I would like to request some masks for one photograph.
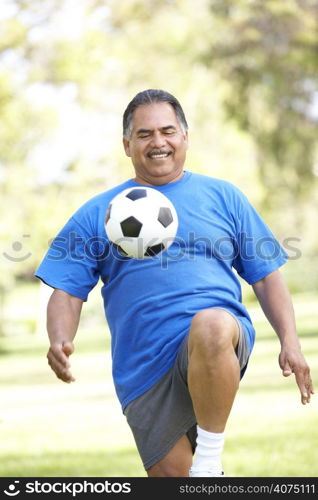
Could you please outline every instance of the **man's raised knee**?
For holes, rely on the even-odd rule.
[[[194,315],[191,325],[189,341],[190,347],[190,352],[195,344],[206,350],[207,353],[222,351],[232,345],[236,345],[238,337],[238,327],[235,320],[228,312],[221,309],[213,308],[201,310]]]

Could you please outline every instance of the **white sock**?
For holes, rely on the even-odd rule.
[[[222,471],[221,455],[223,450],[224,442],[224,432],[220,433],[215,433],[207,431],[201,428],[197,424],[197,438],[196,442],[197,444],[195,452],[195,456],[192,467],[194,469],[200,470],[204,470],[213,469],[217,471]]]

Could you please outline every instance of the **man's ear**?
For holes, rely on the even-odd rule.
[[[131,157],[130,148],[130,141],[124,138],[123,139],[123,144],[125,152],[128,157]]]
[[[189,141],[188,134],[188,130],[186,130],[184,134],[184,138],[186,147],[186,149],[188,149]]]

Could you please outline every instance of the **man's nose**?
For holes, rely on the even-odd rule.
[[[153,133],[151,143],[151,147],[155,148],[159,148],[158,149],[164,146],[165,146],[166,142],[165,138],[159,131]]]

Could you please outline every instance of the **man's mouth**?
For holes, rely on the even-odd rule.
[[[157,151],[153,150],[149,152],[148,151],[147,155],[149,158],[154,159],[159,159],[166,158],[173,153],[169,150],[159,150],[161,151],[155,150]]]

